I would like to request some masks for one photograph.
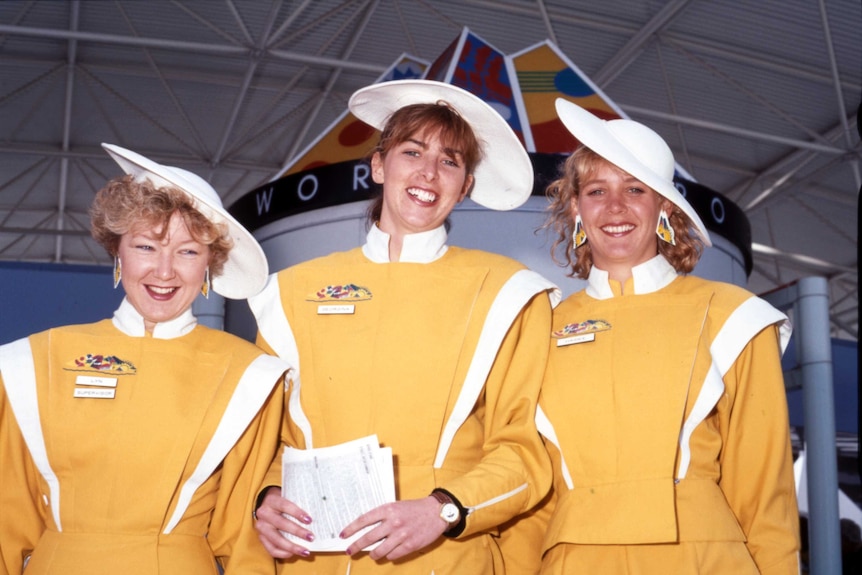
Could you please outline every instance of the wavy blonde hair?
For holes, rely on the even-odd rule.
[[[191,198],[183,191],[170,187],[156,187],[148,180],[139,183],[130,175],[111,179],[97,194],[90,209],[92,237],[113,257],[117,255],[121,237],[129,232],[145,228],[162,230],[157,239],[163,239],[168,230],[168,223],[173,213],[179,213],[194,240],[209,247],[209,267],[212,278],[220,275],[233,245],[225,225],[212,222],[196,209]]]
[[[610,165],[614,170],[622,171],[586,146],[580,146],[564,162],[559,177],[546,187],[545,194],[549,200],[548,217],[542,228],[551,230],[556,236],[551,247],[551,255],[554,261],[562,267],[571,268],[567,276],[587,279],[592,265],[592,255],[589,241],[575,249],[573,240],[574,224],[572,205],[576,202],[580,192],[580,177],[590,177],[602,164]],[[674,230],[676,245],[672,245],[663,241],[658,241],[658,250],[674,268],[679,273],[690,273],[700,258],[703,250],[703,242],[694,232],[694,223],[674,204],[670,217],[670,223]],[[558,256],[561,249],[563,253],[562,259]]]

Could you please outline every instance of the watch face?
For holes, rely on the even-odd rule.
[[[458,508],[455,504],[451,503],[447,503],[442,506],[441,510],[440,515],[446,522],[451,524],[457,522],[460,517],[460,513]]]

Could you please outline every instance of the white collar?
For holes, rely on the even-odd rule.
[[[404,263],[430,263],[437,260],[445,254],[448,248],[446,244],[448,235],[444,225],[429,231],[405,235],[402,242],[402,247],[399,262]],[[366,242],[362,248],[363,254],[374,263],[389,263],[389,249],[390,235],[382,231],[376,224],[371,226],[366,238]]]
[[[632,268],[632,286],[634,295],[640,295],[655,292],[669,285],[678,275],[676,271],[661,254],[639,265]],[[587,295],[599,299],[608,299],[616,296],[611,286],[608,272],[592,266],[588,279]]]
[[[144,337],[146,333],[143,316],[134,308],[127,298],[124,298],[119,307],[114,313],[112,320],[115,327],[125,334],[134,337]],[[153,330],[152,337],[158,339],[171,339],[182,336],[190,332],[198,323],[189,306],[180,316],[166,322],[156,324]]]

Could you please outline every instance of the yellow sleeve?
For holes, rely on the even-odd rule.
[[[241,574],[275,575],[276,571],[275,563],[258,539],[252,515],[257,494],[276,452],[282,418],[282,384],[275,385],[267,401],[237,443],[224,460],[218,496],[208,536],[208,540],[226,575]]]
[[[7,398],[3,381],[0,375],[0,463],[0,527],[0,575],[17,575],[22,572],[24,559],[31,553],[46,527],[45,509],[41,505],[40,477],[34,466],[15,417]]]
[[[722,473],[720,485],[747,538],[747,546],[762,575],[798,575],[799,528],[786,396],[780,361],[777,327],[772,326],[763,330],[749,342],[724,378],[727,390],[735,390],[733,406],[724,424],[727,430],[720,461]]]
[[[548,494],[543,498],[539,504],[529,511],[516,517],[501,528],[499,540],[499,546],[502,553],[506,575],[537,575],[541,569],[544,536],[549,524],[556,502],[558,492],[556,486],[552,486]],[[559,465],[560,457],[558,450],[551,442],[545,442],[556,472]]]
[[[458,538],[495,528],[536,506],[547,495],[551,481],[551,471],[549,459],[535,424],[536,405],[548,355],[548,341],[551,323],[551,308],[548,296],[544,292],[532,298],[509,328],[487,379],[484,392],[484,421],[483,458],[470,472],[446,482],[442,487],[454,494],[465,507],[474,509],[467,517],[465,529]]]

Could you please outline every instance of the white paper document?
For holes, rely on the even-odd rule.
[[[282,496],[296,504],[311,516],[312,524],[303,526],[314,533],[315,540],[310,542],[285,533],[286,537],[312,551],[345,551],[349,545],[368,530],[363,530],[348,539],[341,539],[338,534],[350,523],[364,513],[382,504],[395,501],[395,490],[393,464],[391,448],[380,448],[376,434],[334,446],[305,450],[286,448],[283,453],[282,470]]]

